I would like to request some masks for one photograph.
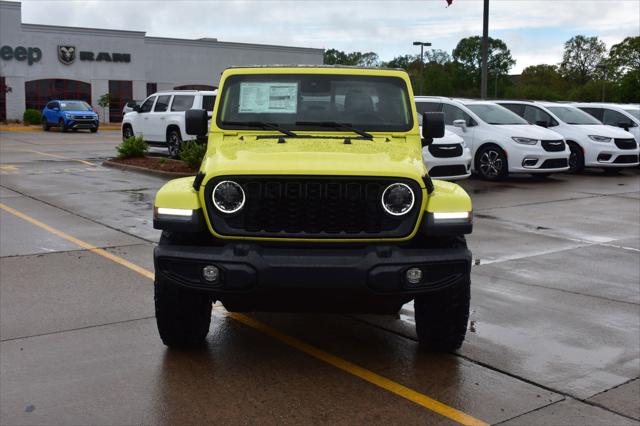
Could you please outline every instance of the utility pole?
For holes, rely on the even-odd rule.
[[[431,46],[431,42],[424,42],[417,41],[413,42],[414,47],[415,46],[420,46],[420,76],[419,95],[424,95],[423,91],[424,69],[424,47],[427,46],[427,47]]]
[[[483,17],[483,26],[482,49],[481,78],[481,98],[486,100],[487,96],[488,65],[488,33],[489,11],[489,0],[484,0]]]

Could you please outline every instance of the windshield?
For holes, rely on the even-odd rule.
[[[637,119],[640,120],[640,109],[625,109],[623,110],[630,114]]]
[[[288,130],[346,130],[345,125],[363,131],[409,131],[413,126],[412,113],[407,88],[403,79],[394,77],[324,74],[265,74],[261,75],[237,75],[229,77],[225,82],[216,119],[218,127],[226,129],[251,128],[268,128],[265,124]]]
[[[528,122],[509,110],[499,105],[483,104],[466,104],[467,108],[474,112],[482,120],[489,124],[496,125],[525,125],[529,124]]]
[[[569,106],[548,106],[547,109],[557,116],[561,120],[568,124],[575,125],[597,125],[602,123],[587,113],[577,108]]]
[[[67,101],[65,102],[60,102],[60,109],[63,111],[87,111],[91,110],[91,108],[86,102],[80,101]]]

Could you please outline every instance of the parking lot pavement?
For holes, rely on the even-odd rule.
[[[517,424],[638,424],[640,389],[640,176],[636,170],[609,177],[596,172],[575,176],[556,176],[549,179],[514,178],[497,184],[471,180],[461,182],[474,199],[475,229],[469,240],[475,261],[472,276],[472,315],[467,341],[457,355],[429,355],[416,350],[411,303],[404,307],[399,317],[265,314],[230,316],[216,305],[206,350],[169,351],[160,343],[153,316],[152,248],[159,235],[150,222],[153,196],[163,179],[101,167],[99,162],[112,155],[119,140],[118,132],[100,131],[97,135],[0,131],[0,424],[134,424],[230,423]]]

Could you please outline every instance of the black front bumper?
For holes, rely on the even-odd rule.
[[[240,311],[286,311],[290,312],[311,311],[338,312],[397,312],[401,305],[411,300],[417,295],[440,290],[468,281],[471,267],[471,252],[465,248],[420,248],[392,245],[332,246],[272,246],[249,243],[231,243],[220,246],[199,246],[159,245],[154,252],[156,276],[183,287],[208,292],[213,299],[222,301],[228,309]],[[220,269],[220,279],[215,283],[209,283],[202,277],[202,269],[208,265],[214,265]],[[421,284],[411,285],[405,278],[406,270],[417,266],[424,272]]]

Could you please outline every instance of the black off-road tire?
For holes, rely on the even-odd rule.
[[[196,347],[204,344],[209,328],[211,320],[212,301],[209,296],[200,292],[182,288],[160,277],[155,279],[154,295],[157,327],[161,338],[166,346],[179,348]]]
[[[502,149],[496,145],[485,145],[478,150],[475,157],[475,171],[479,177],[486,180],[493,181],[498,181],[504,179],[508,174],[508,164],[507,157]]]
[[[169,157],[175,159],[179,159],[180,151],[182,140],[180,133],[180,131],[174,128],[167,132],[167,146]]]
[[[427,350],[437,352],[452,352],[460,348],[465,338],[469,316],[470,302],[470,277],[468,276],[454,286],[441,291],[417,297],[414,302],[416,330],[420,346]],[[448,244],[452,247],[466,247],[466,243],[463,238],[453,240]]]
[[[581,147],[577,144],[573,142],[568,143],[570,149],[569,166],[569,173],[579,173],[583,171],[585,167],[584,153]]]
[[[132,128],[131,125],[127,124],[123,126],[122,135],[123,141],[129,138],[134,136],[134,133]]]

